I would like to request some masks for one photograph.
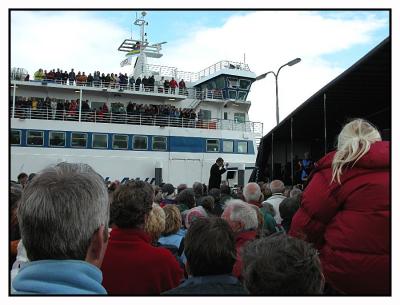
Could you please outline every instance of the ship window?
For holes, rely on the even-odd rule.
[[[93,134],[92,143],[92,147],[95,148],[107,148],[108,146],[108,138],[107,134]]]
[[[223,143],[223,152],[230,153],[234,152],[233,151],[233,147],[234,147],[233,141],[224,140]]]
[[[155,150],[167,150],[167,139],[166,137],[162,137],[156,136],[154,137],[153,138],[152,145],[152,149]]]
[[[244,141],[239,141],[238,144],[238,153],[247,153],[248,151],[248,142]]]
[[[228,118],[228,113],[226,112],[224,112],[224,120],[227,120]]]
[[[243,91],[239,91],[238,94],[238,100],[244,101],[246,100],[247,92]]]
[[[82,133],[74,132],[72,133],[71,134],[71,147],[87,147],[87,135],[86,133]]]
[[[229,97],[229,99],[234,100],[236,100],[237,96],[237,92],[234,90],[230,90],[228,91]]]
[[[148,145],[147,142],[147,136],[134,136],[133,147],[133,149],[138,150],[147,150]]]
[[[128,136],[126,135],[115,134],[114,136],[113,134],[113,149],[127,149],[128,147]]]
[[[11,136],[10,141],[11,145],[20,145],[21,143],[21,131],[19,130],[11,130]]]
[[[234,113],[234,119],[235,123],[244,123],[245,121],[245,113]]]
[[[225,88],[225,81],[224,77],[218,77],[216,80],[216,88],[221,89]]]
[[[50,146],[61,147],[65,147],[65,132],[58,132],[50,131],[49,135],[50,145]]]
[[[239,84],[238,79],[234,78],[230,78],[226,79],[228,80],[228,87],[231,88],[238,88]]]
[[[43,132],[44,131],[28,131],[27,134],[27,145],[38,146],[43,146],[44,141]]]
[[[206,142],[207,140],[207,144],[206,151],[209,152],[219,152],[219,140],[215,139],[207,139]]]
[[[246,80],[242,79],[239,81],[239,85],[240,89],[244,89],[248,90],[250,87],[251,82],[250,80]]]
[[[211,112],[210,110],[206,110],[202,109],[200,110],[202,113],[204,121],[205,120],[210,120],[211,118]]]

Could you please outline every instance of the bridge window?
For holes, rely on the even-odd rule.
[[[251,82],[252,81],[248,80],[240,79],[239,83],[239,87],[240,89],[244,89],[248,90],[250,88]]]
[[[106,134],[93,134],[92,143],[92,147],[95,148],[107,148],[108,146],[108,135]]]
[[[86,148],[87,146],[87,135],[86,133],[82,133],[74,132],[72,133],[71,134],[71,147],[75,147]]]
[[[223,152],[230,153],[234,152],[233,151],[234,145],[233,141],[225,140],[223,142]]]
[[[167,139],[166,137],[154,136],[153,138],[152,145],[152,149],[154,150],[158,150],[163,151],[167,150]]]
[[[225,88],[225,81],[224,77],[220,76],[222,77],[218,77],[215,81],[216,83],[216,87],[217,89],[221,89]]]
[[[229,90],[228,93],[229,97],[228,95],[229,99],[234,100],[236,100],[237,96],[237,92],[234,90]]]
[[[19,130],[11,130],[11,134],[10,141],[11,145],[21,145],[21,131]]]
[[[136,150],[147,150],[148,146],[147,140],[147,136],[134,136],[133,145],[133,149]]]
[[[50,131],[49,136],[50,146],[55,147],[65,147],[65,143],[66,139],[65,136],[65,132],[60,132]]]
[[[247,92],[243,91],[239,91],[238,94],[238,100],[243,101],[245,101],[246,100]]]
[[[245,121],[245,113],[234,113],[234,119],[235,123],[244,123]]]
[[[206,147],[206,151],[209,152],[219,152],[219,140],[215,139],[207,139],[206,142],[207,143]]]
[[[248,151],[248,142],[246,141],[239,141],[238,144],[238,153],[247,153]]]
[[[27,145],[36,146],[43,146],[44,142],[44,140],[43,131],[28,131],[27,134]]]
[[[113,149],[127,149],[128,147],[128,136],[126,135],[115,134],[114,136],[113,134]]]
[[[239,86],[239,84],[238,79],[234,78],[227,78],[228,83],[228,87],[231,88],[238,88]]]

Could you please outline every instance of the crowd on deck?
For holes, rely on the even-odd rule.
[[[82,121],[107,121],[107,118],[111,118],[112,113],[116,118],[119,115],[157,117],[167,117],[181,119],[189,119],[194,120],[203,118],[203,114],[201,108],[197,114],[193,108],[179,108],[173,105],[155,104],[139,104],[130,101],[126,106],[122,102],[112,103],[110,107],[104,101],[103,105],[97,108],[91,106],[88,100],[82,101]],[[75,100],[67,100],[63,101],[49,98],[43,99],[17,97],[15,105],[15,116],[22,118],[50,119],[63,120],[78,120],[80,103],[79,99]]]
[[[153,186],[144,181],[132,180],[122,184],[118,181],[107,183],[87,164],[61,163],[50,167],[35,175],[20,174],[17,182],[11,182],[10,199],[11,220],[10,225],[11,251],[10,255],[11,293],[58,294],[160,295],[390,295],[390,242],[389,143],[381,140],[379,132],[365,120],[357,119],[345,125],[338,138],[338,148],[318,161],[307,179],[305,186],[286,186],[279,179],[268,182],[249,182],[242,188],[231,189],[223,180],[217,187],[196,182],[190,188],[185,184],[174,186],[169,183]],[[219,157],[215,165],[223,170]]]
[[[41,68],[34,73],[34,81],[41,81],[54,82],[65,85],[79,85],[100,87],[119,88],[128,88],[132,90],[154,91],[156,89],[158,93],[186,94],[187,93],[185,80],[181,79],[178,83],[173,77],[169,79],[162,77],[156,80],[154,75],[139,77],[135,79],[133,75],[129,76],[125,73],[101,73],[100,71],[96,71],[87,75],[85,72],[81,72],[75,73],[74,68],[69,72],[57,69],[43,70]],[[30,81],[30,76],[28,73],[23,80],[26,81]]]

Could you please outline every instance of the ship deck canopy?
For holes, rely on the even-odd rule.
[[[337,137],[345,123],[354,118],[363,118],[375,125],[381,133],[384,140],[390,140],[391,133],[391,40],[389,36],[349,68],[309,98],[262,138],[258,153],[256,164],[260,170],[259,174],[260,180],[268,177],[280,178],[277,168],[283,168],[284,164],[292,161],[296,154],[301,157],[305,149],[310,149],[312,160],[318,160],[326,153],[335,149]],[[282,154],[283,151],[287,155],[278,160],[278,154]]]

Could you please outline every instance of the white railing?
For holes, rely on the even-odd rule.
[[[223,69],[235,69],[239,70],[250,71],[248,64],[230,61],[229,61],[221,61],[214,64],[204,69],[199,72],[189,72],[176,70],[178,69],[174,67],[163,66],[150,64],[146,64],[146,71],[152,72],[164,77],[170,78],[174,77],[177,81],[183,79],[187,82],[195,82],[216,72]]]
[[[94,88],[121,91],[125,91],[135,93],[149,93],[166,94],[200,100],[224,100],[223,91],[220,89],[209,89],[181,88],[167,88],[162,85],[146,86],[142,84],[138,85],[134,84],[122,84],[106,82],[75,82],[71,82],[59,80],[49,80],[43,79],[45,80],[21,81],[17,81],[20,82],[35,84],[35,83],[48,84],[65,85],[77,87],[77,89],[82,88]],[[234,100],[237,102],[248,103],[247,101],[241,100]]]
[[[58,110],[50,108],[40,109],[33,109],[29,107],[16,107],[14,113],[11,106],[10,113],[11,118],[14,114],[14,118],[23,119],[57,120],[64,121],[75,121],[100,123],[124,124],[169,127],[191,128],[216,130],[217,129],[249,132],[256,135],[261,134],[262,136],[263,123],[246,121],[242,122],[231,120],[223,120],[215,118],[211,119],[197,119],[183,118],[160,115],[143,115],[122,113],[110,112],[104,113],[97,111],[82,111],[79,117],[79,110]]]

